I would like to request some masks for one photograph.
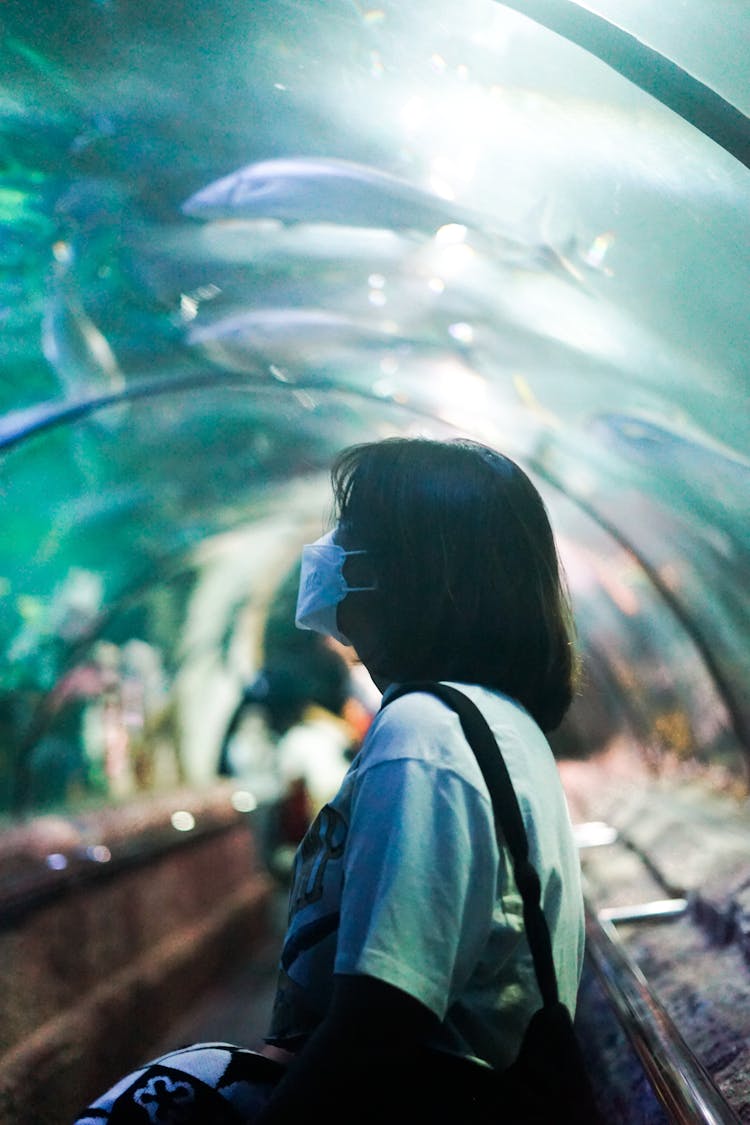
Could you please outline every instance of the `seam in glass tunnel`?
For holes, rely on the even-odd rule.
[[[503,5],[516,11],[583,48],[662,103],[727,151],[745,166],[750,168],[750,119],[718,93],[656,50],[610,21],[570,0],[497,0]]]

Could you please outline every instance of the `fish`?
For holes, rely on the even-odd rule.
[[[343,314],[322,309],[293,306],[251,309],[222,317],[214,322],[192,325],[186,335],[188,345],[196,347],[213,362],[225,369],[253,374],[262,374],[270,364],[283,373],[286,365],[303,369],[332,358],[335,353],[343,350],[355,353],[357,349],[400,346],[413,343],[399,333],[396,325],[354,319]]]
[[[274,219],[286,225],[304,223],[385,230],[431,238],[444,228],[460,226],[472,231],[486,248],[490,246],[495,257],[537,270],[557,271],[580,284],[584,261],[575,262],[576,244],[573,238],[560,250],[542,240],[525,242],[508,231],[500,231],[492,218],[441,197],[392,174],[370,166],[333,158],[300,156],[254,162],[199,189],[182,204],[182,212],[189,217],[204,220]]]
[[[341,224],[345,226],[414,231],[433,234],[442,226],[469,218],[467,213],[437,196],[423,190],[400,178],[372,167],[338,159],[307,157],[273,159],[250,164],[211,183],[189,197],[181,208],[186,215],[203,219],[272,217],[285,223],[316,222]],[[479,225],[479,217],[472,216],[465,225]]]
[[[395,231],[370,227],[350,227],[342,223],[306,222],[284,225],[274,220],[260,219],[227,218],[204,222],[197,233],[192,225],[173,236],[175,253],[183,260],[187,257],[225,263],[254,263],[260,260],[266,266],[281,266],[293,262],[315,263],[318,267],[333,262],[366,262],[375,265],[397,265],[411,248],[404,237]]]
[[[594,416],[590,421],[591,429],[602,436],[610,448],[617,449],[650,469],[670,470],[684,480],[686,489],[702,481],[702,488],[709,481],[719,489],[726,502],[729,496],[737,495],[738,489],[744,500],[750,485],[750,459],[736,449],[712,438],[709,434],[685,420],[677,419],[671,425],[661,419],[644,414],[602,413]],[[731,490],[726,495],[722,491],[726,486]]]
[[[117,359],[107,339],[88,314],[78,293],[71,280],[70,268],[73,257],[72,248],[66,243],[56,243],[55,248],[56,259],[52,291],[43,316],[41,339],[42,353],[59,377],[66,394],[76,394],[82,390],[115,392],[123,390],[126,381]]]
[[[82,388],[113,391],[120,390],[125,386],[125,379],[109,342],[87,313],[79,300],[68,295],[56,297],[47,308],[43,321],[42,338],[42,349],[45,357],[58,373],[67,390]]]

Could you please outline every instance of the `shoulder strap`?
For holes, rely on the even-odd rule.
[[[383,706],[406,693],[421,692],[436,696],[457,713],[465,736],[474,753],[490,793],[498,834],[504,839],[511,857],[516,884],[523,902],[524,923],[538,983],[545,1007],[558,1004],[558,991],[549,930],[541,906],[541,886],[538,874],[528,858],[528,841],[516,795],[504,760],[496,739],[480,710],[463,692],[444,683],[414,681],[399,685],[392,691]]]

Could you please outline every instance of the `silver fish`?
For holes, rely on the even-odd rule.
[[[42,324],[41,343],[43,354],[59,377],[67,396],[77,395],[80,391],[122,391],[126,380],[108,340],[89,316],[71,279],[70,270],[73,259],[73,250],[66,244],[58,244],[53,286],[45,311]]]
[[[331,158],[295,157],[256,162],[211,183],[188,198],[181,208],[186,215],[202,219],[274,219],[286,224],[333,224],[338,227],[379,229],[431,237],[442,227],[457,225],[472,231],[496,260],[539,271],[560,273],[580,284],[583,271],[575,239],[560,250],[542,240],[527,242],[508,231],[499,230],[496,220],[430,193],[396,176],[365,165]]]
[[[449,222],[477,227],[482,225],[480,218],[397,177],[365,165],[336,159],[295,157],[253,163],[210,184],[193,195],[184,203],[182,209],[188,215],[205,219],[274,217],[286,223],[323,222],[359,227],[415,231],[431,234]]]
[[[657,465],[674,468],[687,476],[691,469],[703,469],[715,473],[722,471],[735,474],[738,481],[750,482],[750,460],[739,450],[714,439],[706,432],[683,420],[671,423],[642,414],[611,413],[599,413],[591,419],[591,429],[602,434],[608,443],[651,467]]]
[[[299,370],[332,356],[335,352],[348,349],[386,347],[408,343],[394,327],[358,321],[347,316],[316,308],[287,307],[250,310],[227,316],[209,324],[196,324],[188,331],[187,340],[190,345],[198,347],[211,361],[226,369],[257,374],[271,363],[283,369],[287,364]]]

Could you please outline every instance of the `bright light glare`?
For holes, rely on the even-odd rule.
[[[464,345],[468,345],[472,343],[474,339],[474,331],[471,325],[465,322],[456,322],[449,326],[448,331],[451,337]]]
[[[430,388],[436,405],[436,413],[442,419],[467,429],[480,417],[490,413],[490,400],[488,384],[484,378],[469,369],[457,359],[447,358],[434,364],[434,372]]]
[[[416,96],[409,99],[403,107],[401,113],[401,119],[404,126],[408,131],[417,131],[428,118],[428,107],[426,101],[422,98]]]
[[[247,790],[236,790],[231,797],[231,802],[234,808],[239,812],[252,812],[257,806],[257,800],[254,794]]]
[[[195,826],[196,822],[194,817],[189,811],[183,810],[178,810],[173,813],[171,817],[172,826],[178,831],[185,832],[192,830]]]
[[[439,246],[454,245],[465,241],[467,234],[467,226],[456,223],[449,223],[440,227],[437,231],[434,237],[435,243]]]
[[[609,845],[617,841],[618,835],[617,830],[604,822],[594,821],[574,825],[573,829],[575,842],[579,848],[585,848]]]

